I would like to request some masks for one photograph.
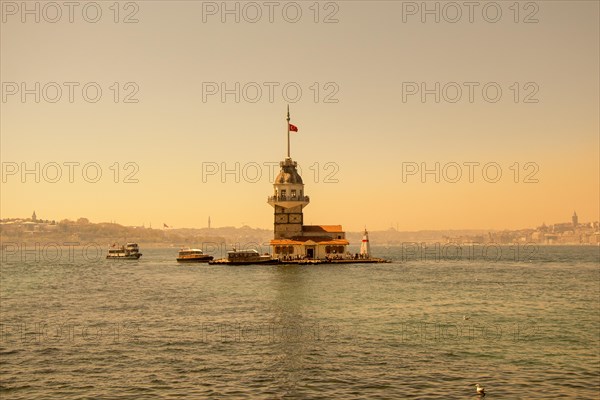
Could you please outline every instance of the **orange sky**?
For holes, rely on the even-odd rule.
[[[21,9],[21,2],[2,2],[0,77],[2,82],[0,130],[3,179],[0,196],[2,217],[29,216],[35,209],[39,217],[54,219],[86,217],[96,222],[113,220],[127,225],[204,227],[210,214],[213,225],[272,227],[272,209],[265,200],[272,193],[268,167],[285,157],[285,111],[288,104],[299,132],[292,134],[292,156],[300,165],[311,203],[305,210],[305,223],[342,224],[346,230],[383,229],[397,225],[400,230],[475,228],[488,229],[517,228],[566,221],[575,209],[583,222],[599,219],[599,6],[597,2],[521,2],[517,16],[511,2],[499,2],[501,14],[496,23],[494,9],[475,7],[471,22],[466,7],[455,24],[456,11],[439,2],[439,20],[420,9],[421,2],[325,2],[316,10],[312,2],[297,3],[302,13],[297,22],[296,6],[278,2],[269,23],[269,9],[261,7],[261,19],[247,3],[228,2],[234,14],[223,13],[220,2],[152,2],[121,3],[117,16],[111,2],[99,2],[101,15],[96,23],[96,9],[74,8],[70,24],[68,9],[39,8],[39,22]],[[433,173],[421,177],[422,166],[433,169],[439,164],[439,183]],[[23,167],[35,171],[38,162],[40,171],[21,176]],[[469,165],[474,166],[472,183],[468,179]],[[234,172],[221,176],[222,166]],[[496,169],[503,175],[493,182]],[[457,164],[463,174],[456,180]]]

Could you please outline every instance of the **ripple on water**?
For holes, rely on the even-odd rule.
[[[0,397],[5,398],[219,398],[398,398],[429,399],[474,398],[474,383],[482,383],[493,398],[596,398],[600,387],[599,359],[598,276],[597,255],[585,248],[539,249],[538,262],[526,263],[411,262],[364,266],[267,267],[235,268],[175,265],[171,250],[149,249],[140,263],[67,263],[59,265],[14,264],[1,268]],[[398,256],[390,248],[388,256]]]

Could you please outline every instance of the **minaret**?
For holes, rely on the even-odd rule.
[[[290,120],[289,107],[288,105],[287,118],[287,156],[284,161],[280,162],[281,169],[273,184],[275,195],[268,197],[268,203],[274,207],[274,239],[290,239],[296,237],[302,236],[303,214],[303,209],[309,202],[309,197],[304,195],[304,185],[302,179],[297,170],[297,163],[292,160],[290,153]]]
[[[573,227],[577,227],[578,225],[578,217],[575,211],[574,212],[572,218],[572,223]]]
[[[370,250],[370,246],[367,229],[365,228],[361,244],[360,253],[360,255],[364,257],[365,258],[369,258],[371,253]]]
[[[33,211],[32,217],[32,221],[35,222],[37,221],[37,217],[35,211]]]

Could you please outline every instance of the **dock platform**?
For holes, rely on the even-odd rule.
[[[323,259],[310,259],[290,260],[285,261],[280,259],[279,264],[290,264],[305,265],[328,264],[355,264],[378,263],[389,263],[392,261],[379,258],[370,258],[366,259],[329,259],[331,260]]]

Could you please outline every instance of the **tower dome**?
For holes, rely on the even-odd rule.
[[[281,170],[275,179],[274,184],[303,184],[303,181],[296,168],[297,164],[289,159],[280,163]]]

